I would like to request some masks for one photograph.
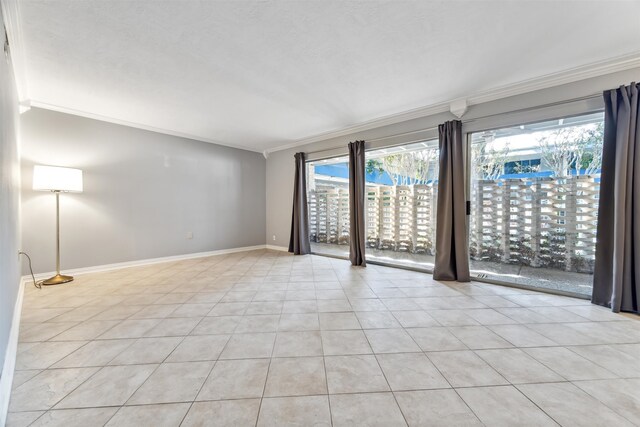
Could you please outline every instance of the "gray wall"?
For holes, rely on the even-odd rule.
[[[14,309],[19,287],[20,274],[18,253],[20,238],[19,214],[20,180],[18,125],[18,104],[15,81],[9,61],[0,47],[0,371],[3,368]],[[0,25],[0,45],[4,44],[5,37],[4,26]],[[0,10],[0,24],[4,21]]]
[[[324,151],[315,155],[317,158],[347,154],[347,142],[362,139],[366,141],[434,127],[443,122],[455,118],[451,113],[443,113],[437,115],[420,118],[392,125],[385,126],[344,136],[271,153],[267,161],[266,190],[267,219],[266,232],[267,244],[284,247],[288,245],[290,231],[294,164],[293,157],[295,153],[300,151],[309,152]],[[638,80],[640,73],[640,68],[580,81],[499,100],[471,106],[463,118],[463,122],[486,116],[499,115],[503,113],[591,95],[609,89]],[[509,116],[477,120],[463,126],[463,131],[474,131],[481,128],[487,129],[501,121],[520,123],[539,120],[537,112],[525,112]],[[396,144],[416,139],[416,133],[402,137],[391,138],[386,142]],[[564,106],[547,109],[544,114],[562,114]],[[422,133],[427,138],[437,137],[437,133],[432,130]],[[583,102],[585,106],[592,105],[593,101]]]
[[[61,269],[69,269],[160,257],[265,244],[265,160],[261,154],[132,128],[61,113],[34,108],[21,116],[22,142],[22,248],[32,256],[35,272],[53,271],[55,267],[55,197],[50,193],[32,191],[33,164],[42,164],[74,167],[84,170],[84,193],[61,195]],[[185,238],[188,232],[193,232],[193,239]]]

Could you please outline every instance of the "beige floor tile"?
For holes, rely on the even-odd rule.
[[[441,326],[438,322],[426,312],[421,310],[416,311],[393,311],[392,314],[404,328],[411,328],[428,327]]]
[[[264,427],[291,427],[298,426],[331,427],[331,416],[329,408],[328,396],[300,396],[298,397],[287,397],[267,398],[263,399],[257,424],[257,426]]]
[[[179,304],[160,304],[158,305],[149,305],[129,317],[129,319],[161,319],[166,317],[169,315],[179,307]]]
[[[379,329],[400,328],[401,326],[391,312],[387,311],[370,311],[368,312],[356,312],[356,315],[363,329]]]
[[[475,352],[480,357],[504,377],[512,384],[527,383],[539,383],[564,381],[565,379],[536,360],[520,349],[497,349],[493,350],[480,350]]]
[[[192,293],[182,293],[172,292],[174,293],[169,293],[156,300],[154,304],[165,304],[169,305],[178,304],[184,304],[196,294]]]
[[[625,352],[618,350],[615,345],[598,345],[596,346],[583,346],[571,347],[570,350],[606,369],[616,375],[623,378],[640,378],[640,352],[633,356]]]
[[[51,367],[56,368],[84,367],[97,366],[105,366],[114,358],[123,351],[135,342],[134,338],[125,340],[101,340],[91,341],[77,350],[56,363]]]
[[[48,411],[30,426],[35,427],[74,427],[97,426],[102,426],[106,424],[117,411],[119,408],[109,407],[103,408],[68,409]]]
[[[218,361],[205,382],[196,400],[214,400],[235,399],[258,398],[262,396],[265,383],[270,362],[266,359],[249,359],[244,360],[240,360]]]
[[[114,339],[137,338],[144,336],[147,332],[156,326],[162,319],[140,319],[138,320],[124,320],[107,331],[98,337],[100,339]]]
[[[516,425],[545,426],[555,426],[557,424],[513,386],[496,386],[494,387],[485,387],[463,388],[456,390],[459,394],[476,415],[485,425],[510,427]]]
[[[637,422],[640,411],[640,379],[616,379],[612,380],[577,381],[573,384],[606,405],[617,413],[621,415],[631,422]]]
[[[183,338],[179,337],[161,337],[157,338],[139,338],[109,362],[110,365],[154,364],[163,362],[168,355],[176,348]]]
[[[512,344],[502,338],[484,326],[464,326],[462,327],[448,327],[449,331],[465,344],[469,349],[481,349],[506,348],[513,347]]]
[[[12,384],[12,390],[14,390],[23,384],[43,371],[41,370],[23,370],[21,371],[14,371],[13,379]]]
[[[474,295],[473,298],[489,307],[494,308],[499,308],[518,307],[517,304],[504,298],[500,296],[492,295]]]
[[[251,302],[256,292],[252,291],[230,291],[221,298],[219,302]]]
[[[317,300],[317,311],[321,313],[340,312],[351,312],[354,310],[348,300]]]
[[[410,335],[423,351],[440,351],[461,350],[465,350],[467,349],[466,345],[453,335],[447,328],[441,327],[435,327],[431,328],[413,328],[407,329],[408,334]]]
[[[252,333],[250,334],[238,334],[234,335],[230,338],[221,354],[218,359],[232,359],[255,358],[267,358],[271,357],[274,345],[276,333]]]
[[[316,300],[300,301],[284,301],[283,306],[282,314],[296,314],[313,313],[317,313],[318,309],[318,305]]]
[[[264,394],[265,397],[309,395],[327,394],[327,389],[324,365],[324,361],[322,357],[301,357],[299,358],[280,358],[272,360],[270,366]]]
[[[499,313],[503,314],[519,323],[526,324],[547,323],[549,320],[545,317],[539,314],[524,307],[506,307],[504,308],[495,308]]]
[[[474,353],[470,351],[448,351],[444,352],[432,352],[427,354],[430,359],[453,387],[470,387],[509,384],[504,378]]]
[[[196,318],[205,316],[214,308],[214,303],[205,303],[193,304],[189,303],[187,304],[183,304],[179,306],[165,317],[170,318],[183,318],[194,317]]]
[[[515,346],[520,347],[534,347],[557,346],[558,344],[546,337],[536,332],[524,325],[493,325],[487,327],[492,331],[506,340]]]
[[[409,334],[402,329],[376,329],[364,331],[374,353],[378,354],[383,353],[419,352],[421,350]]]
[[[34,377],[15,389],[12,393],[9,407],[9,411],[17,412],[20,411],[30,411],[45,410],[49,409],[86,380],[98,371],[98,368],[74,368],[70,369],[61,369],[47,370]]]
[[[187,318],[169,318],[161,320],[156,326],[144,334],[145,337],[158,337],[181,336],[188,335],[200,322],[204,318],[198,317],[191,317]]]
[[[173,404],[134,406],[128,406],[122,407],[110,421],[107,425],[109,427],[137,427],[141,426],[168,427],[178,427],[189,409],[190,403],[175,403]]]
[[[138,388],[152,373],[156,369],[157,365],[132,365],[128,366],[112,366],[103,368],[80,386],[77,388],[56,405],[55,409],[74,408],[82,408],[104,406],[115,406],[124,404]]]
[[[247,315],[277,315],[281,314],[283,307],[283,302],[279,301],[274,302],[253,302],[249,303],[245,313]]]
[[[78,325],[78,322],[58,322],[36,323],[22,323],[19,335],[19,342],[41,342],[49,340],[70,329]],[[63,341],[72,341],[68,339]]]
[[[591,396],[570,383],[550,383],[548,384],[533,384],[517,385],[518,389],[557,422],[562,425],[581,426],[632,426],[633,424]]]
[[[51,341],[66,341],[89,340],[95,339],[97,337],[110,329],[120,322],[116,320],[95,320],[97,321],[87,320],[71,328],[52,338]]]
[[[139,311],[144,308],[144,306],[126,305],[117,305],[112,307],[105,309],[91,319],[94,320],[122,320],[126,319]]]
[[[445,309],[441,310],[428,310],[427,312],[440,324],[444,326],[476,326],[481,324],[473,318],[467,315],[466,310],[450,309]]]
[[[44,414],[44,411],[31,411],[29,412],[8,412],[6,420],[6,427],[26,427],[30,425],[37,419]]]
[[[325,355],[339,355],[362,354],[369,354],[373,352],[363,331],[321,331],[323,350]]]
[[[320,329],[323,330],[357,330],[361,329],[359,321],[353,312],[338,312],[334,313],[319,313]]]
[[[256,292],[255,296],[252,301],[261,302],[267,302],[282,301],[285,299],[286,291],[282,290],[268,290]]]
[[[285,313],[281,315],[278,327],[278,331],[311,331],[320,329],[318,317],[318,314],[314,313],[292,313],[294,314]]]
[[[235,331],[237,333],[246,333],[269,332],[276,332],[278,329],[278,324],[280,320],[280,315],[245,315],[240,321]]]
[[[351,394],[331,395],[330,399],[332,419],[334,427],[353,426],[377,426],[382,427],[405,426],[407,425],[392,393],[367,393],[365,394]]]
[[[230,337],[229,335],[206,335],[204,336],[188,336],[179,344],[166,360],[168,362],[184,362],[199,361],[216,360],[224,348]]]
[[[277,333],[273,355],[273,357],[286,357],[309,356],[323,356],[321,336],[319,331],[304,331],[302,332],[281,332]]]
[[[380,368],[376,359],[373,355],[358,355],[356,356],[339,356],[325,357],[325,363],[329,393],[350,393],[384,391],[390,391],[389,387],[382,371]]]
[[[214,362],[208,361],[206,362],[194,362],[164,363],[157,368],[153,373],[137,391],[133,395],[127,402],[127,405],[150,404],[181,402],[186,402],[193,401],[210,372]]]
[[[483,425],[465,403],[454,390],[428,390],[426,391],[416,391],[396,392],[395,396],[408,424],[410,427],[427,426],[439,427],[464,426],[470,427]]]
[[[604,341],[580,333],[567,325],[558,323],[554,324],[550,324],[533,324],[528,326],[535,331],[557,343],[563,346],[600,344]]]
[[[245,400],[232,400],[220,401],[194,402],[183,422],[180,427],[203,427],[210,426],[213,419],[217,427],[255,427],[260,405],[260,399],[247,399]]]
[[[483,283],[436,282],[426,274],[371,265],[366,268],[352,267],[347,261],[309,255],[296,257],[281,252],[260,250],[81,275],[69,286],[41,289],[26,288],[21,332],[10,408],[25,407],[9,414],[9,425],[65,425],[102,425],[113,414],[112,425],[190,425],[338,425],[351,423],[358,425],[482,425],[476,414],[488,425],[543,425],[549,422],[542,410],[563,425],[624,425],[625,421],[636,422],[640,406],[640,329],[637,317],[613,313],[582,300]],[[329,409],[335,401],[334,420]]]
[[[218,303],[226,295],[222,292],[198,292],[187,302],[192,303]]]
[[[239,316],[244,315],[250,302],[236,302],[234,303],[218,303],[209,311],[208,316]]]
[[[580,380],[601,379],[615,378],[616,375],[564,347],[544,347],[540,348],[527,348],[522,350],[566,379],[572,381]]]
[[[27,349],[23,351],[19,350],[19,354],[16,361],[16,370],[45,369],[62,359],[84,345],[87,341],[71,341],[69,342],[51,342],[35,343]]]
[[[413,311],[417,310],[421,310],[421,306],[416,303],[413,298],[379,298],[389,311],[401,311],[405,310],[407,311],[411,310]]]
[[[214,317],[206,317],[191,331],[190,335],[202,335],[225,334],[230,334],[234,332],[238,326],[242,318],[241,316],[216,316]]]
[[[399,353],[397,354],[384,354],[376,356],[379,363],[391,388],[393,391],[450,388],[449,384],[439,372],[430,360],[423,353]]]

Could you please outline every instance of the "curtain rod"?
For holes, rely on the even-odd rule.
[[[471,123],[476,121],[494,117],[514,114],[542,109],[562,105],[569,104],[575,102],[584,101],[597,98],[602,97],[602,93],[597,93],[570,99],[528,107],[512,110],[506,112],[490,114],[465,120],[461,120],[462,124]],[[432,127],[420,129],[412,131],[376,138],[364,140],[367,142],[375,142],[423,132],[433,131],[438,129],[438,126],[432,126]],[[339,149],[344,148],[344,145],[315,151],[305,152],[305,154],[315,154],[332,151]],[[415,141],[403,142],[402,145],[421,141],[420,139]]]

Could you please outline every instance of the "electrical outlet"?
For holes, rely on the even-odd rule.
[[[188,233],[187,231],[186,238],[187,239],[191,239],[193,238],[193,234],[190,230]]]
[[[273,241],[276,241],[276,235],[273,235],[272,238]]]

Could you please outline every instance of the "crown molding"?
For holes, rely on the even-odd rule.
[[[378,118],[332,131],[322,133],[269,149],[265,150],[267,154],[298,147],[308,144],[349,135],[368,130],[454,110],[461,112],[456,106],[465,102],[467,107],[549,88],[640,67],[640,51],[635,53],[597,62],[550,74],[512,84],[497,87],[493,89],[473,94],[465,98],[458,98],[448,101],[414,109],[399,113]]]
[[[194,140],[241,150],[264,154],[262,150],[249,148],[195,135],[164,128],[160,128],[135,122],[132,122],[116,118],[92,113],[86,111],[78,110],[35,100],[31,100],[30,105],[39,108],[92,119],[115,124],[153,132],[168,135]]]
[[[0,5],[9,43],[11,62],[15,79],[20,107],[21,112],[28,110],[30,103],[26,64],[25,59],[26,58],[21,21],[19,5],[19,0],[0,0]]]

